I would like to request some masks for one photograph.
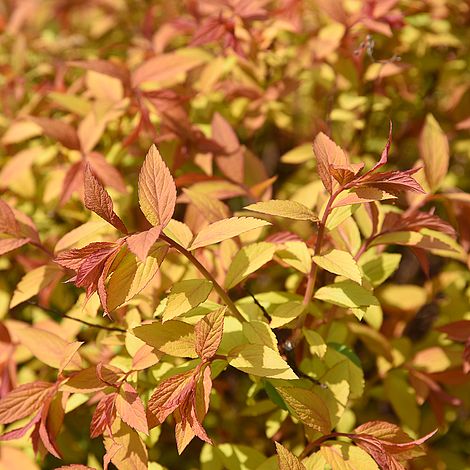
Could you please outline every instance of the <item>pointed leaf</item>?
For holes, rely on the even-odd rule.
[[[137,431],[148,434],[148,427],[146,415],[143,403],[136,391],[129,383],[125,382],[121,386],[119,394],[117,394],[115,402],[116,411],[119,417],[126,423]]]
[[[195,348],[196,352],[203,361],[212,358],[216,353],[222,338],[224,322],[224,315],[227,307],[222,307],[208,314],[199,321],[195,326]]]
[[[314,222],[318,222],[318,217],[308,208],[299,202],[286,200],[269,200],[271,201],[260,202],[246,206],[245,209],[265,214],[284,217],[296,220],[309,220]]]
[[[155,226],[148,230],[134,234],[130,236],[125,240],[131,252],[133,252],[141,261],[145,261],[146,258],[150,250],[154,244],[158,239],[161,233],[161,226]]]
[[[362,274],[351,254],[345,251],[334,249],[325,254],[316,256],[313,257],[313,261],[322,268],[330,272],[350,279],[360,284],[362,283]]]
[[[196,236],[188,249],[192,250],[216,243],[239,235],[245,232],[268,225],[272,225],[268,222],[263,220],[250,217],[232,217],[232,218],[221,220],[213,223],[202,229]]]
[[[154,226],[158,225],[164,228],[168,223],[173,215],[176,202],[176,186],[168,168],[162,158],[156,146],[152,145],[147,154],[139,175],[139,181],[138,185],[139,193],[139,203],[142,211],[149,222]]]
[[[275,442],[277,452],[278,456],[279,470],[306,470],[306,468],[294,454],[287,450],[284,446],[277,442]]]
[[[325,286],[317,290],[314,296],[317,299],[337,305],[351,308],[372,305],[379,305],[378,301],[369,290],[352,281],[346,280]]]

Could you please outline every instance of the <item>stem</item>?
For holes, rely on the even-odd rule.
[[[127,330],[117,327],[110,327],[96,324],[77,318],[70,316],[67,314],[59,312],[53,309],[42,306],[36,303],[30,301],[29,304],[37,307],[41,309],[46,313],[50,313],[72,320],[76,321],[90,327],[111,331],[123,332],[124,334]]]
[[[319,446],[325,441],[331,438],[336,437],[347,437],[351,438],[352,434],[338,432],[334,432],[329,434],[328,434],[321,437],[316,440],[309,443],[307,445],[304,449],[300,456],[298,457],[300,461],[301,460],[307,457],[311,452],[314,448]]]
[[[192,253],[175,241],[161,233],[160,238],[166,242],[187,258],[198,270],[205,278],[211,281],[216,291],[223,300],[233,315],[241,322],[245,322],[245,319],[237,308],[233,301],[230,298],[227,293],[216,280],[212,274],[202,265]]]
[[[333,203],[337,196],[342,192],[343,188],[341,187],[335,192],[330,196],[326,206],[321,220],[319,223],[317,237],[314,248],[314,256],[317,256],[321,251],[322,246],[324,238],[326,222],[331,212]],[[303,301],[303,304],[306,305],[309,303],[313,295],[317,275],[318,271],[318,266],[316,263],[312,262],[311,270],[308,276],[306,289]]]

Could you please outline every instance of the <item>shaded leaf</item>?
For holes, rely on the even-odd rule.
[[[227,307],[222,307],[208,314],[200,320],[195,326],[195,348],[196,352],[203,361],[212,358],[216,353],[222,338],[224,322],[224,315]]]
[[[314,222],[318,222],[318,217],[308,208],[299,202],[286,200],[271,200],[269,201],[259,202],[245,207],[245,209],[265,214],[284,217],[296,220],[309,220]]]
[[[136,390],[127,382],[123,382],[115,400],[115,406],[117,414],[122,420],[137,431],[148,434],[148,428],[145,410],[142,401],[138,395]]]

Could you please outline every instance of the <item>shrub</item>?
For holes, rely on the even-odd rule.
[[[0,389],[0,464],[6,468],[133,469],[384,469],[467,468],[470,347],[469,289],[470,203],[468,172],[468,50],[470,7],[464,2],[401,1],[241,0],[174,2],[9,2],[0,10],[2,82],[0,201],[0,308],[1,322]]]

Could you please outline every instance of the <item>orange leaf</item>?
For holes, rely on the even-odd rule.
[[[144,406],[135,389],[128,383],[124,382],[121,387],[120,393],[116,397],[115,405],[118,416],[126,423],[137,431],[139,431],[148,434],[149,431]]]
[[[176,202],[176,186],[168,168],[164,162],[156,146],[152,145],[148,152],[145,160],[140,172],[139,177],[138,189],[139,193],[139,203],[142,211],[150,223],[155,226],[159,225],[163,228],[167,225],[173,214]]]
[[[141,261],[145,260],[147,256],[149,251],[153,245],[158,239],[160,235],[162,227],[158,225],[146,231],[140,232],[130,236],[125,240],[131,252],[133,252]]]
[[[226,310],[226,306],[211,312],[201,319],[195,326],[195,335],[196,341],[195,348],[197,353],[203,361],[212,358],[216,353],[222,338],[224,322],[224,314]]]

